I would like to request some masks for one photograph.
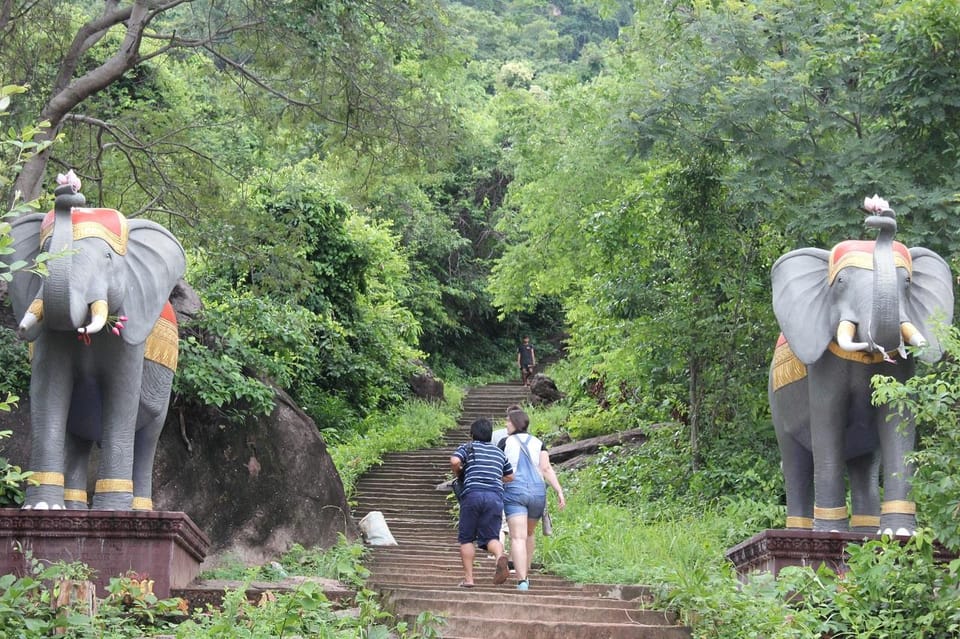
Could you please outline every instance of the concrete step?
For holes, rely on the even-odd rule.
[[[551,620],[559,622],[615,623],[638,624],[648,626],[676,626],[676,616],[658,611],[638,609],[635,605],[609,600],[592,600],[564,595],[531,595],[532,591],[524,592],[512,590],[502,593],[486,593],[482,605],[488,607],[496,617],[519,621],[536,621],[543,618],[545,611],[549,613]],[[382,593],[383,601],[398,615],[415,615],[426,609],[446,617],[469,617],[479,615],[478,603],[471,590],[460,588],[447,591],[413,591],[399,590]]]
[[[446,639],[560,639],[564,638],[587,639],[690,639],[689,631],[682,627],[664,624],[648,625],[629,623],[597,623],[574,621],[555,621],[550,619],[530,620],[516,620],[505,617],[484,616],[483,611],[479,611],[472,616],[446,616],[441,635]],[[412,624],[416,619],[416,615],[403,615],[404,619]],[[543,611],[547,616],[550,611]]]
[[[427,586],[419,588],[398,588],[394,586],[384,586],[381,590],[387,599],[399,596],[407,596],[425,600],[460,600],[472,602],[476,600],[476,589],[483,591],[483,601],[491,603],[515,603],[522,600],[527,606],[585,606],[602,609],[654,612],[658,621],[665,618],[675,620],[675,614],[646,610],[642,607],[648,599],[644,597],[628,600],[606,596],[612,591],[594,592],[594,585],[583,586],[578,589],[570,589],[575,595],[549,593],[535,589],[525,592],[520,592],[502,585],[486,587],[483,583],[473,589],[457,588],[453,590]]]

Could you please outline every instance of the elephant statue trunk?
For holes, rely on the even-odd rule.
[[[51,330],[74,330],[82,326],[86,319],[87,309],[82,300],[76,299],[71,290],[73,256],[68,254],[48,262],[48,277],[44,283],[42,295],[43,303],[43,320]],[[72,209],[85,205],[85,197],[80,193],[74,191],[71,185],[66,184],[59,187],[55,192],[54,224],[50,247],[52,253],[72,251],[73,238]]]
[[[889,215],[871,215],[865,222],[867,227],[880,229],[873,251],[873,305],[867,337],[871,345],[871,350],[879,352],[887,352],[901,349],[901,336],[898,279],[893,250],[893,238],[897,228],[896,220],[892,216],[893,211],[888,211]]]

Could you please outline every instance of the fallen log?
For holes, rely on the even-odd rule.
[[[574,441],[548,448],[552,464],[566,462],[572,459],[586,455],[594,455],[602,449],[627,444],[637,444],[646,442],[648,428],[637,428],[615,433]]]

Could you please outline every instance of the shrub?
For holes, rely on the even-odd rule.
[[[22,471],[21,467],[9,463],[6,458],[0,457],[0,507],[18,507],[23,504],[24,496],[24,484],[28,477],[32,475],[32,471]],[[3,430],[0,434],[0,440],[10,437],[13,431]]]

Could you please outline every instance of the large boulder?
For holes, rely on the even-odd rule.
[[[549,405],[558,401],[564,398],[565,394],[560,391],[552,379],[541,373],[537,373],[530,379],[529,386],[530,397],[529,402],[533,406],[542,405]]]
[[[246,564],[263,563],[286,551],[293,544],[327,547],[334,545],[340,532],[353,540],[358,532],[350,513],[342,482],[315,423],[282,390],[277,390],[276,405],[272,413],[257,420],[255,424],[226,424],[211,415],[183,415],[173,410],[160,440],[154,473],[154,507],[159,510],[181,510],[187,513],[212,540],[207,564],[214,564],[226,557]]]
[[[436,378],[432,370],[421,362],[415,360],[416,370],[408,379],[408,383],[414,396],[427,401],[442,402],[444,398],[444,384],[442,380]]]

